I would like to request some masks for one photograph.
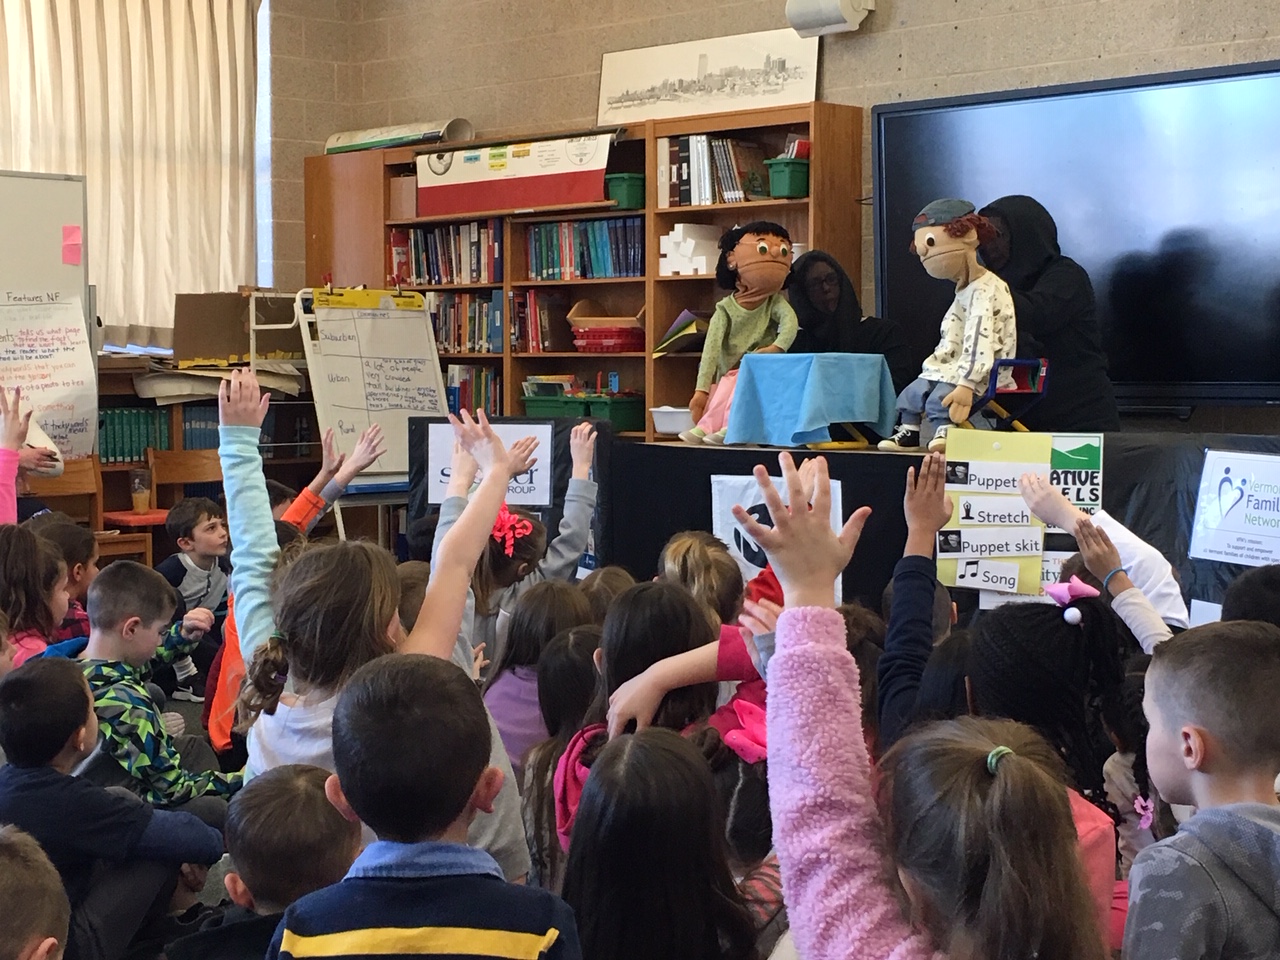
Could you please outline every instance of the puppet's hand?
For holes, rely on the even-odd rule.
[[[960,424],[968,420],[972,409],[973,397],[972,389],[962,385],[958,385],[942,399],[943,406],[948,408],[949,417],[953,423]]]
[[[770,345],[759,348],[752,352],[759,354],[763,354],[784,353],[783,349],[775,344]]]
[[[701,420],[705,413],[708,402],[709,396],[708,392],[703,390],[696,390],[689,402],[689,405],[692,418],[695,425]]]

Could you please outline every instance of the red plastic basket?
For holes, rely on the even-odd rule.
[[[574,347],[581,352],[642,352],[645,348],[645,332],[642,328],[626,327],[594,327],[592,328],[575,328]]]

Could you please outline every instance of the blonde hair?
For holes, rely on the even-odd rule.
[[[1078,841],[1065,783],[1066,769],[1052,747],[1029,727],[1011,721],[965,718],[928,725],[900,740],[881,760],[880,807],[886,812],[888,848],[894,863],[909,876],[932,909],[924,911],[937,928],[929,930],[938,948],[954,960],[984,960],[1007,957],[1036,957],[1040,960],[1105,960],[1108,956],[1078,854]]]
[[[621,566],[612,565],[596,569],[578,584],[579,588],[587,598],[592,610],[593,621],[598,625],[602,625],[613,600],[636,583],[634,577]]]
[[[385,549],[362,540],[308,546],[291,562],[278,567],[273,578],[273,604],[277,631],[255,654],[246,671],[247,684],[240,700],[241,728],[246,730],[261,713],[274,714],[288,676],[304,686],[336,692],[359,667],[395,649],[389,630],[398,616],[400,588],[393,559]]]
[[[745,592],[745,585],[741,571],[724,543],[708,532],[692,530],[678,533],[670,538],[660,554],[658,565],[658,580],[682,584],[687,588],[699,602],[713,614],[718,626],[735,622],[740,614]]]

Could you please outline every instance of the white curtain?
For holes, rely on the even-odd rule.
[[[256,0],[0,0],[0,169],[86,175],[88,199],[85,243],[90,282],[97,285],[97,305],[109,344],[171,347],[174,293],[230,291],[254,279],[254,155]]]

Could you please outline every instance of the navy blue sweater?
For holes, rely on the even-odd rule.
[[[902,737],[915,718],[918,693],[922,676],[934,646],[932,614],[936,584],[936,563],[932,557],[914,556],[902,557],[896,565],[893,580],[893,594],[884,652],[877,665],[878,693],[879,740],[882,750],[886,750]]]

